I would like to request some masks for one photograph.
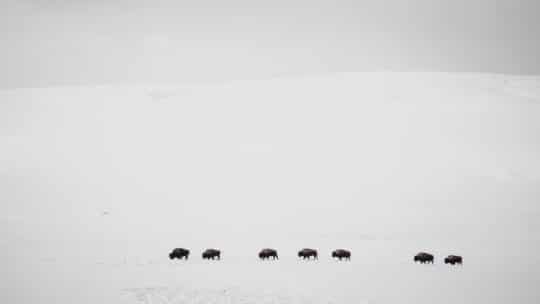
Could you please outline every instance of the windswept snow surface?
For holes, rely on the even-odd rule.
[[[382,73],[349,73],[193,86],[65,87],[0,91],[0,270],[0,302],[5,303],[485,303],[539,303],[540,294],[540,78],[482,74]],[[190,247],[193,256],[187,261],[170,261],[167,255],[173,247]],[[265,246],[279,249],[280,261],[257,261],[257,251]],[[435,265],[413,265],[412,256],[421,250],[436,254]],[[295,252],[302,247],[319,248],[319,261],[299,261]],[[352,262],[331,261],[330,250],[342,247],[352,249]],[[224,251],[222,261],[202,261],[200,251],[213,246]],[[464,255],[463,267],[445,266],[442,261],[446,254]]]

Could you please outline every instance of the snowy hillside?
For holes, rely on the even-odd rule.
[[[70,87],[6,90],[0,92],[0,253],[3,282],[0,301],[4,303],[538,303],[540,272],[540,78],[480,74],[388,73],[335,74],[193,86]],[[319,248],[321,257],[318,262],[297,261],[296,250],[305,247]],[[281,253],[279,262],[258,262],[256,254],[262,247],[274,247]],[[169,261],[167,255],[173,247],[189,247],[194,254],[189,261]],[[412,256],[420,250],[436,254],[436,265],[413,265]],[[352,249],[353,261],[339,263],[330,259],[330,251],[339,247]],[[199,252],[212,246],[224,251],[220,262],[201,261]],[[464,267],[445,266],[441,259],[448,254],[464,255]]]

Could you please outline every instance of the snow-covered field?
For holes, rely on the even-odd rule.
[[[187,86],[76,87],[0,90],[0,279],[0,303],[415,303],[540,303],[540,120],[540,78],[481,74],[382,73],[349,73]],[[173,247],[190,247],[193,256],[187,261],[170,261],[167,255]],[[412,256],[421,250],[436,254],[435,265],[413,265]],[[257,253],[263,246],[279,249],[280,261],[258,261]],[[299,261],[296,256],[298,248],[319,248],[319,261]],[[330,251],[342,247],[352,249],[352,262],[332,261]],[[223,250],[222,261],[201,261],[200,253],[211,246]],[[463,267],[446,266],[441,261],[447,254],[461,254],[465,258]]]

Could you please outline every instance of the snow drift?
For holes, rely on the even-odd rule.
[[[539,238],[540,224],[540,78],[478,74],[413,73],[346,73],[193,86],[76,87],[6,90],[0,92],[0,200],[4,209],[0,216],[3,290],[0,297],[6,303],[377,303],[537,303],[540,297],[536,284],[540,278]],[[167,255],[173,247],[189,247],[194,255],[187,261],[169,261]],[[294,254],[302,247],[319,248],[319,262],[299,261]],[[338,263],[329,258],[332,249],[349,248],[354,253],[351,263]],[[279,249],[280,261],[260,263],[256,252],[266,247]],[[424,250],[436,254],[434,266],[412,264],[413,255]],[[201,261],[199,252],[212,246],[223,251],[221,262]],[[464,255],[464,267],[447,267],[441,262],[446,254]]]

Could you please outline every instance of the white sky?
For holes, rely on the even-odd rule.
[[[0,0],[0,88],[79,84],[94,84],[219,81],[259,78],[289,74],[337,71],[406,70],[453,71],[522,74],[540,74],[540,23],[539,18],[540,2],[533,0],[489,0],[329,1],[113,1],[78,1]]]

